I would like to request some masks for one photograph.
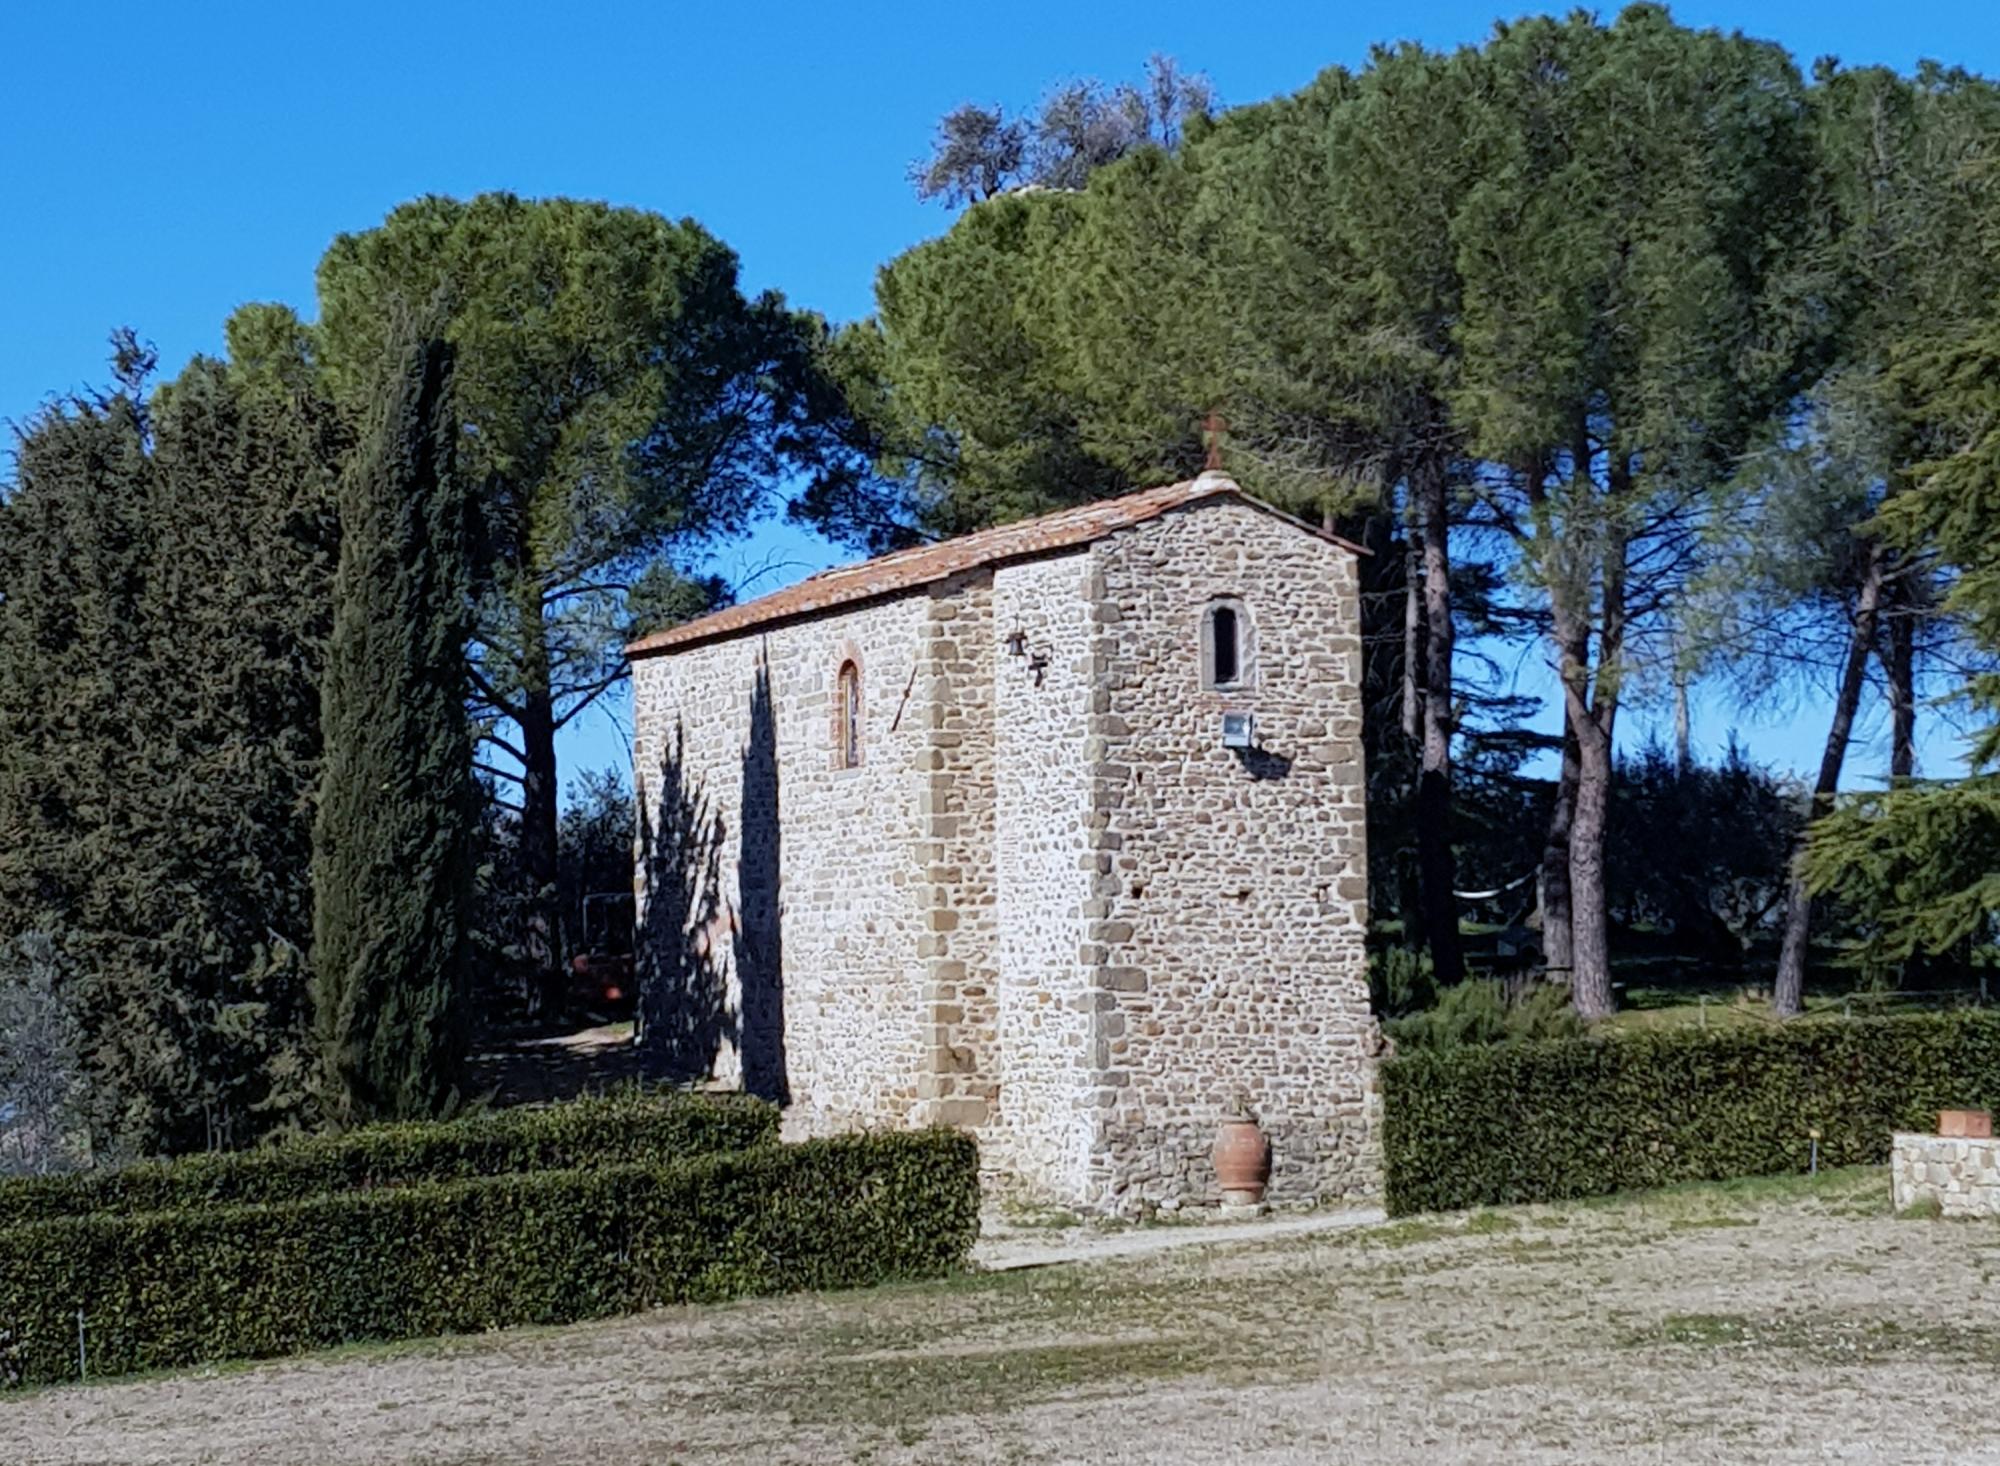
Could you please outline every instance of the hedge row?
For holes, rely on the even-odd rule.
[[[0,1227],[91,1213],[131,1213],[203,1206],[282,1202],[335,1192],[532,1171],[665,1162],[747,1148],[775,1140],[780,1116],[774,1106],[745,1097],[649,1092],[635,1088],[603,1097],[581,1099],[546,1108],[505,1110],[454,1121],[371,1126],[339,1136],[311,1137],[256,1150],[141,1163],[116,1171],[0,1181]]]
[[[652,1166],[516,1174],[448,1184],[429,1183],[280,1204],[61,1219],[0,1231],[0,1383],[36,1383],[78,1379],[78,1310],[90,1376],[290,1353],[352,1341],[394,1339],[611,1316],[678,1301],[703,1301],[939,1275],[963,1265],[977,1232],[979,1200],[976,1145],[959,1131],[934,1130],[846,1137]]]
[[[1514,1044],[1392,1059],[1384,1068],[1386,1192],[1391,1214],[1579,1197],[1685,1181],[1804,1171],[1814,1128],[1822,1166],[1884,1161],[1892,1129],[1932,1129],[1940,1108],[2000,1105],[2000,1016],[1960,1013],[1795,1024],[1755,1031],[1680,1030],[1561,1042]]]

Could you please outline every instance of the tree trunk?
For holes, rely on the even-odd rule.
[[[1612,742],[1609,729],[1600,725],[1596,717],[1587,714],[1577,720],[1578,777],[1569,847],[1569,885],[1572,939],[1572,1004],[1579,1015],[1589,1021],[1609,1016],[1615,1010],[1609,969],[1608,918],[1604,876],[1604,850],[1612,772]]]
[[[524,916],[524,955],[537,985],[551,980],[556,968],[558,861],[558,772],[555,745],[556,726],[546,628],[538,595],[520,607],[518,632],[520,644],[520,706],[518,718],[522,757],[521,867],[526,886]]]
[[[1684,781],[1692,771],[1691,718],[1689,695],[1689,679],[1687,671],[1680,661],[1680,650],[1677,643],[1675,650],[1675,665],[1673,675],[1674,703],[1675,761],[1677,775]]]
[[[1875,638],[1883,581],[1882,553],[1879,547],[1871,550],[1857,600],[1848,651],[1809,812],[1791,862],[1782,945],[1773,994],[1773,1008],[1780,1017],[1797,1016],[1802,1010],[1803,985],[1810,938],[1811,901],[1798,866],[1813,823],[1832,806],[1865,680],[1866,664]]]
[[[1539,880],[1538,903],[1541,914],[1546,975],[1552,980],[1568,984],[1574,971],[1573,918],[1570,885],[1570,840],[1580,768],[1577,740],[1565,713],[1561,767],[1543,852]]]
[[[1571,880],[1571,843],[1581,770],[1579,746],[1566,690],[1563,695],[1562,758],[1537,881],[1546,976],[1552,981],[1571,985],[1574,977],[1574,907]],[[1543,559],[1542,569],[1557,572],[1550,584],[1549,600],[1561,678],[1583,665],[1587,655],[1587,629],[1568,614],[1556,581],[1560,580],[1560,544],[1550,539],[1550,527],[1543,519],[1547,506],[1544,478],[1547,465],[1541,459],[1530,459],[1515,468],[1538,522],[1537,549]],[[1578,473],[1588,472],[1589,448],[1581,423],[1574,455]]]
[[[1423,522],[1424,696],[1422,706],[1422,757],[1417,806],[1419,850],[1427,944],[1432,956],[1435,981],[1441,986],[1458,983],[1464,975],[1455,888],[1455,861],[1452,845],[1452,779],[1451,760],[1454,628],[1450,589],[1448,480],[1445,463],[1428,457],[1419,463],[1412,480]]]
[[[1888,598],[1887,621],[1883,661],[1892,713],[1892,732],[1890,773],[1893,780],[1909,779],[1915,772],[1914,617],[1909,597],[1893,591]]]
[[[1403,643],[1401,721],[1404,734],[1415,744],[1421,736],[1421,702],[1423,603],[1420,551],[1413,535],[1404,556],[1405,592]]]
[[[1619,699],[1625,614],[1625,544],[1617,539],[1604,551],[1601,567],[1601,624],[1594,677],[1588,663],[1588,635],[1580,609],[1552,594],[1552,608],[1564,630],[1562,676],[1567,715],[1577,739],[1578,775],[1569,844],[1569,865],[1572,941],[1571,1002],[1579,1015],[1591,1021],[1610,1016],[1615,1006],[1609,966],[1608,918],[1604,855],[1613,769],[1614,731]],[[1614,493],[1620,491],[1623,476],[1615,459],[1612,474]]]

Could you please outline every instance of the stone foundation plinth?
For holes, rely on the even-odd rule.
[[[1964,1138],[1898,1132],[1892,1138],[1891,1169],[1893,1204],[1898,1211],[1934,1201],[1944,1216],[2000,1217],[2000,1138]]]

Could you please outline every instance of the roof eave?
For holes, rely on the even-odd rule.
[[[1220,476],[1206,487],[1197,479],[1187,497],[1124,524],[1108,525],[1097,531],[1063,543],[998,552],[985,559],[941,569],[935,574],[891,586],[836,596],[821,604],[774,611],[765,616],[728,625],[730,608],[634,641],[623,649],[628,660],[649,659],[909,595],[969,570],[1023,563],[1081,550],[1110,536],[1194,506],[1228,497],[1354,555],[1373,555],[1371,550],[1251,495],[1232,480]],[[712,620],[725,622],[703,631],[703,623]]]

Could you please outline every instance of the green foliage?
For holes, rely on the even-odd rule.
[[[311,924],[307,855],[319,753],[319,678],[334,546],[329,469],[340,440],[323,401],[278,390],[251,392],[214,361],[197,360],[146,407],[142,381],[128,377],[121,395],[53,405],[26,428],[0,534],[0,937],[44,930],[56,941],[65,999],[81,1027],[95,1149],[176,1150],[241,1144],[295,1124],[305,1098],[305,963]]]
[[[1819,165],[1818,189],[1825,214],[1820,248],[1798,261],[1802,299],[1817,295],[1835,310],[1842,329],[1836,343],[1841,364],[1878,374],[1912,352],[1959,339],[1965,326],[1986,311],[2000,277],[2000,250],[1995,250],[1992,223],[2000,189],[1991,161],[1993,137],[2000,134],[2000,85],[1961,69],[1924,61],[1907,77],[1883,67],[1841,68],[1826,60],[1816,65],[1809,99]]]
[[[170,1161],[146,1161],[116,1170],[0,1181],[0,1228],[64,1217],[299,1201],[338,1192],[458,1180],[528,1171],[591,1169],[634,1164],[656,1165],[776,1142],[779,1115],[773,1107],[748,1097],[651,1094],[637,1089],[543,1108],[510,1109],[449,1121],[369,1125],[349,1132],[290,1140],[252,1151],[196,1155]]]
[[[527,879],[519,856],[518,820],[509,812],[490,802],[479,830],[480,866],[476,897],[478,967],[475,992],[479,1011],[488,1019],[545,1015],[561,1001],[562,979],[534,969],[524,958],[531,914],[522,898]],[[633,891],[636,801],[625,772],[607,768],[572,780],[558,827],[557,933],[560,951],[569,957],[585,951],[590,940],[583,928],[583,899],[594,894]],[[621,911],[600,913],[619,931],[628,934],[635,913],[629,900]],[[604,928],[590,935],[602,941]]]
[[[2000,445],[2000,286],[1995,287],[1969,331],[1937,343],[1922,338],[1907,344],[1894,376],[1932,456],[1912,467],[1913,489],[1886,506],[1880,518],[1883,533],[1906,548],[1933,547],[1956,571],[1946,605],[1965,618],[1972,637],[1988,652],[2000,647]],[[1989,669],[1969,683],[1971,696],[1996,719],[1978,751],[1983,762],[2000,761],[2000,673]],[[2000,197],[1990,208],[1989,226],[2000,219]],[[1993,268],[2000,273],[2000,244],[1993,247]]]
[[[1464,110],[1472,185],[1450,213],[1463,278],[1464,315],[1455,332],[1465,351],[1454,407],[1483,456],[1513,466],[1570,446],[1583,413],[1605,453],[1644,458],[1640,486],[1652,495],[1726,474],[1742,441],[1795,386],[1802,342],[1764,287],[1772,266],[1808,236],[1805,190],[1814,178],[1802,78],[1782,48],[1740,36],[1675,26],[1663,7],[1638,3],[1605,27],[1586,15],[1503,24],[1482,52]],[[1575,532],[1636,530],[1638,521],[1594,523],[1620,506],[1594,503],[1611,487],[1583,463],[1551,510],[1575,517]]]
[[[1835,897],[1854,936],[1849,957],[1868,971],[1898,970],[1924,957],[1949,956],[1961,962],[1992,961],[2000,934],[2000,775],[1988,773],[1956,783],[1917,783],[1851,796],[1815,824],[1803,864],[1808,883],[1817,891]]]
[[[471,629],[470,526],[463,483],[456,473],[450,348],[411,332],[392,350],[365,433],[340,482],[342,542],[323,696],[326,757],[313,840],[314,925],[313,998],[328,1117],[337,1123],[437,1115],[453,1104],[467,1042],[468,950],[476,795],[464,686],[465,648]]]
[[[1395,351],[1367,335],[1356,303],[1339,295],[1348,254],[1332,234],[1324,161],[1329,103],[1346,85],[1337,75],[1296,100],[1248,109],[1193,131],[1177,152],[1147,149],[1089,173],[1087,187],[1006,193],[967,210],[949,232],[894,259],[878,274],[876,318],[842,332],[832,358],[855,410],[874,436],[882,477],[857,496],[827,493],[857,484],[830,484],[802,499],[796,511],[836,536],[875,548],[1014,518],[1198,472],[1204,458],[1200,419],[1213,409],[1229,415],[1227,467],[1251,490],[1310,511],[1355,504],[1372,448],[1357,441],[1356,423],[1377,406],[1377,382]]]
[[[360,1340],[395,1339],[605,1317],[683,1301],[713,1301],[793,1290],[850,1287],[941,1275],[963,1265],[978,1228],[977,1152],[972,1139],[956,1131],[935,1130],[850,1137],[757,1149],[674,1164],[520,1173],[451,1184],[423,1184],[280,1204],[73,1218],[0,1230],[0,1377],[28,1383],[75,1379],[77,1314],[84,1314],[92,1373],[112,1374],[231,1358],[270,1357]]]
[[[1077,414],[1082,393],[1077,364],[1064,352],[1051,294],[1063,242],[1089,206],[1088,197],[1057,191],[1001,196],[967,213],[946,237],[920,245],[883,269],[877,280],[878,319],[843,331],[837,355],[857,399],[877,385],[875,430],[886,446],[879,468],[895,476],[900,498],[884,505],[828,503],[809,493],[801,509],[831,532],[878,549],[922,535],[950,534],[1118,492],[1133,483],[1128,471],[1091,453]]]
[[[456,408],[465,426],[457,469],[483,526],[473,684],[493,750],[517,799],[531,966],[553,966],[557,799],[556,732],[624,677],[622,644],[674,598],[647,564],[690,555],[713,536],[742,528],[781,475],[837,468],[841,403],[819,375],[824,326],[771,293],[745,299],[734,254],[694,222],[593,202],[487,194],[466,201],[430,196],[397,207],[378,228],[336,238],[318,267],[319,323],[303,331],[309,355],[337,400],[358,417],[371,397],[392,302],[441,306],[445,341],[457,351]],[[258,359],[284,359],[285,328],[263,308],[238,333]]]
[[[585,900],[593,894],[614,893],[630,896],[634,883],[634,851],[637,841],[634,794],[622,770],[605,770],[573,782],[559,828],[561,910],[565,951],[584,952],[591,935],[584,930],[582,913]],[[633,915],[629,900],[621,911],[607,913],[601,924],[622,925],[628,938]],[[594,934],[601,940],[609,933],[601,929]]]
[[[1370,951],[1368,964],[1372,1010],[1381,1018],[1401,1017],[1430,1007],[1437,997],[1430,954],[1421,948],[1399,943]]]
[[[1396,1058],[1384,1067],[1386,1200],[1392,1214],[1580,1197],[1681,1182],[1804,1171],[1816,1128],[1822,1167],[1882,1161],[1893,1129],[1930,1129],[1938,1109],[2000,1103],[2000,1018],[1978,1012],[1832,1022],[1801,1022],[1765,1030],[1672,1030],[1576,1041],[1495,1046]]]
[[[1001,108],[964,104],[941,118],[929,157],[911,165],[910,178],[919,199],[942,199],[949,207],[988,198],[1007,188],[1028,184],[1057,189],[1081,188],[1093,171],[1143,148],[1178,146],[1184,131],[1211,118],[1214,104],[1213,90],[1205,76],[1183,72],[1171,58],[1157,53],[1148,61],[1144,86],[1123,84],[1110,88],[1095,80],[1078,80],[1056,88],[1033,119],[1009,118]]]
[[[761,372],[801,365],[794,357],[811,333],[771,295],[749,303],[739,294],[735,255],[696,224],[591,202],[484,194],[467,202],[432,196],[401,205],[376,229],[337,237],[318,268],[321,321],[313,335],[316,353],[341,401],[366,403],[387,341],[388,302],[442,303],[445,338],[457,353],[457,408],[469,429],[459,469],[482,494],[480,508],[505,567],[532,576],[583,570],[666,547],[682,537],[740,524],[777,466],[775,437],[793,406]]]
[[[1473,521],[1509,531],[1492,563],[1467,574],[1467,534],[1450,551],[1453,597],[1511,570],[1530,604],[1489,628],[1516,635],[1561,621],[1562,655],[1594,727],[1575,827],[1579,919],[1603,936],[1602,845],[1613,720],[1622,685],[1662,658],[1677,583],[1697,556],[1709,504],[1753,434],[1806,383],[1823,352],[1824,310],[1802,305],[1787,269],[1812,240],[1816,175],[1804,79],[1779,47],[1675,25],[1661,6],[1632,5],[1608,25],[1585,13],[1499,25],[1485,44],[1442,56],[1412,45],[1379,48],[1358,73],[1332,69],[1294,96],[1224,114],[1173,151],[1145,150],[1092,172],[1080,191],[1007,193],[969,207],[950,232],[891,261],[877,277],[877,315],[839,343],[853,403],[879,437],[880,493],[800,504],[827,531],[878,548],[1190,474],[1203,463],[1200,420],[1216,408],[1229,420],[1224,464],[1249,490],[1313,516],[1367,515],[1363,594],[1371,853],[1378,875],[1415,832],[1437,875],[1454,834],[1437,753],[1426,808],[1411,809],[1413,751],[1395,725],[1403,653],[1400,550]],[[1517,804],[1502,767],[1480,814]],[[1476,597],[1425,614],[1467,621]],[[1473,678],[1428,693],[1457,707]],[[1415,491],[1417,481],[1450,485],[1445,505]],[[1588,967],[1610,1001],[1599,939]]]
[[[1752,939],[1766,928],[1785,897],[1787,866],[1803,820],[1800,793],[1751,761],[1732,739],[1717,765],[1679,768],[1671,756],[1654,744],[1619,762],[1607,842],[1607,888],[1614,913],[1628,926],[1644,925],[1671,931],[1680,949],[1719,961],[1740,961]]]
[[[81,1027],[62,988],[61,971],[54,942],[44,933],[28,933],[0,952],[0,1175],[40,1175],[67,1170],[88,1158]]]
[[[2000,898],[2000,779],[1990,771],[2000,759],[2000,675],[1989,668],[1972,676],[1965,691],[1988,722],[1973,752],[1986,773],[1956,785],[1911,784],[1850,800],[1817,824],[1804,867],[1811,886],[1855,905],[1865,962],[1883,963],[1992,943]],[[2000,645],[2000,291],[1987,297],[1983,317],[1956,337],[1908,340],[1893,375],[1915,437],[1937,455],[1911,467],[1911,487],[1887,502],[1876,519],[1880,532],[1904,551],[1934,551],[1954,572],[1944,601],[1988,658]],[[2000,222],[2000,198],[1989,202],[1989,218]],[[2000,250],[1988,263],[2000,267]]]
[[[1460,1049],[1506,1042],[1572,1039],[1580,1036],[1584,1025],[1569,1005],[1566,990],[1553,984],[1536,983],[1519,1000],[1510,1000],[1504,984],[1498,979],[1470,979],[1442,990],[1433,1005],[1385,1023],[1385,1031],[1401,1053],[1446,1053]]]

